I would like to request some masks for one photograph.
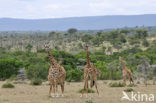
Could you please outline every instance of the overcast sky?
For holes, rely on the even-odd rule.
[[[146,14],[156,14],[156,0],[0,0],[0,18],[4,17],[15,18],[37,19],[40,18],[53,18],[72,17],[89,16],[108,15],[127,15]]]

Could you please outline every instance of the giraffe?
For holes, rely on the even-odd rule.
[[[59,96],[57,92],[58,92],[58,88],[57,90],[58,84],[60,84],[62,93],[62,97],[64,97],[64,83],[66,75],[66,71],[65,71],[64,67],[61,66],[61,65],[63,58],[58,64],[57,62],[54,58],[52,54],[50,53],[49,46],[45,45],[45,48],[47,52],[51,62],[50,69],[49,67],[48,81],[50,82],[50,86],[49,95],[50,97],[50,93],[52,97],[55,97],[55,93],[56,91],[56,97],[57,97]],[[54,94],[51,94],[51,93],[53,89],[53,92]]]
[[[96,69],[97,75],[99,75],[99,80],[101,78],[102,72],[100,69]]]
[[[87,63],[84,68],[84,83],[85,81],[84,86],[84,90],[87,90],[86,99],[88,96],[88,87],[89,89],[88,85],[88,81],[90,78],[91,82],[90,80],[90,86],[91,88],[95,85],[96,90],[98,95],[99,95],[99,92],[97,86],[97,69],[94,65],[94,64],[90,62],[90,60],[88,50],[88,45],[87,44],[85,45],[86,57]],[[84,91],[83,91],[80,97],[83,97]]]
[[[119,57],[119,61],[121,62],[122,68],[123,78],[123,82],[126,86],[126,80],[128,75],[130,83],[131,85],[131,82],[134,83],[134,81],[132,73],[130,69],[128,69],[121,57],[120,55]]]

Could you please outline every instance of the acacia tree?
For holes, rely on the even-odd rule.
[[[69,28],[67,32],[70,34],[73,34],[77,32],[78,30],[75,28],[70,28],[70,30]]]
[[[93,40],[93,36],[92,36],[88,34],[87,34],[83,36],[82,39],[83,42],[89,42],[92,38]]]
[[[143,39],[147,37],[148,35],[148,31],[146,30],[141,29],[137,29],[136,32],[135,37],[141,39]]]
[[[120,32],[120,33],[124,33],[126,35],[131,32],[129,31],[131,30],[126,29],[122,29]]]
[[[30,44],[29,43],[26,47],[26,49],[29,53],[30,52],[33,46]]]

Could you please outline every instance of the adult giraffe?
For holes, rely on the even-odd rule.
[[[121,62],[122,68],[123,78],[123,82],[126,86],[126,80],[128,75],[130,83],[131,85],[131,82],[134,83],[134,81],[132,73],[130,69],[128,69],[121,57],[120,55],[119,57],[119,61]]]
[[[55,92],[56,92],[56,97],[58,97],[59,96],[57,92],[58,92],[57,89],[58,84],[60,84],[62,93],[62,97],[64,97],[64,83],[66,75],[66,72],[63,66],[61,66],[61,64],[62,62],[57,63],[57,62],[54,58],[52,54],[50,53],[49,46],[45,45],[45,48],[47,52],[50,59],[51,64],[49,69],[48,80],[50,82],[50,86],[49,95],[51,94],[52,98],[53,97],[55,97]],[[53,88],[53,92],[54,94],[52,94],[51,93],[52,91]]]
[[[90,62],[90,60],[88,50],[88,46],[89,45],[85,44],[86,57],[87,63],[84,68],[84,90],[87,90],[86,98],[87,96],[88,98],[88,87],[89,89],[88,85],[88,81],[90,78],[91,82],[90,80],[90,86],[91,88],[95,85],[96,90],[98,95],[99,95],[99,92],[97,86],[97,69],[94,65],[94,64]],[[83,90],[81,97],[83,96],[84,92]]]

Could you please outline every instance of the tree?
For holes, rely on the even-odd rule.
[[[53,31],[51,32],[50,32],[48,36],[51,37],[53,37],[56,33],[57,32]]]
[[[118,38],[118,37],[120,34],[118,30],[113,30],[115,31],[111,31],[110,34],[110,38],[113,39]]]
[[[93,37],[90,35],[87,34],[83,36],[82,39],[83,42],[89,42]]]
[[[126,35],[131,32],[129,31],[131,30],[126,29],[122,29],[120,32],[120,33],[124,33]]]
[[[93,37],[92,42],[93,44],[99,46],[102,42],[102,38],[98,37],[94,38]]]
[[[78,30],[74,28],[70,28],[70,30],[69,28],[67,32],[70,34],[73,34],[77,32]]]
[[[116,43],[113,45],[114,47],[115,48],[118,50],[119,53],[119,51],[122,47],[123,46],[119,43]]]
[[[26,49],[29,53],[30,52],[33,46],[30,44],[29,43],[26,47]]]
[[[141,39],[143,39],[147,37],[148,35],[148,31],[143,29],[137,29],[136,32],[135,37]]]
[[[105,53],[106,47],[104,46],[102,46],[102,50],[104,54]]]
[[[148,41],[146,39],[144,40],[143,41],[142,45],[146,47],[148,47],[150,45]]]

